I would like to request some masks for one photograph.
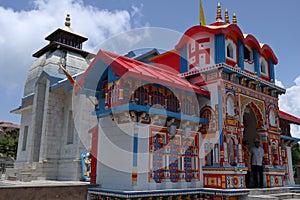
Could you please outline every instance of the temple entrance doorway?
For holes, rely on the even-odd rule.
[[[243,140],[247,140],[249,143],[249,145],[250,149],[253,145],[254,147],[254,140],[257,139],[255,138],[260,139],[256,129],[257,125],[257,121],[253,110],[250,106],[246,106],[244,111],[243,120],[244,129],[243,136]]]

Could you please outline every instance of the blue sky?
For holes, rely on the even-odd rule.
[[[199,23],[199,0],[150,0],[87,0],[83,1],[77,0],[0,0],[0,68],[2,76],[0,80],[0,121],[8,120],[16,123],[20,123],[20,117],[14,114],[10,114],[9,111],[20,106],[23,93],[23,89],[27,74],[33,59],[32,54],[47,44],[43,38],[57,28],[63,26],[65,14],[70,12],[72,20],[72,28],[90,38],[83,48],[93,49],[98,43],[115,34],[132,29],[146,26],[168,28],[182,33],[190,27]],[[300,56],[300,17],[299,13],[300,1],[296,0],[281,1],[275,0],[241,0],[237,1],[227,0],[203,0],[203,3],[207,24],[215,22],[217,2],[221,3],[223,13],[227,7],[231,17],[233,12],[237,13],[238,24],[244,33],[253,34],[260,42],[269,44],[279,59],[279,63],[276,67],[276,80],[281,82],[287,90],[287,94],[281,97],[281,109],[300,117],[300,77],[300,68],[298,60]]]

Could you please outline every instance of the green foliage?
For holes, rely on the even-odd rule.
[[[9,132],[5,132],[7,133],[4,133],[4,137],[2,138],[0,138],[0,153],[1,153],[5,156],[10,156],[14,158],[16,158],[17,152],[18,142],[18,138],[17,134]]]
[[[296,144],[296,145],[291,148],[292,153],[292,157],[293,165],[295,166],[300,165],[300,152],[299,143]]]

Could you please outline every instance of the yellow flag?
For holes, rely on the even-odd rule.
[[[200,25],[205,26],[206,24],[204,12],[202,4],[202,0],[200,0]]]

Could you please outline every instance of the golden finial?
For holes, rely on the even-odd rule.
[[[65,26],[70,27],[71,23],[70,24],[71,19],[70,18],[70,14],[67,14],[65,24]]]
[[[237,22],[236,13],[233,13],[233,24],[237,24]]]
[[[225,23],[229,23],[228,24],[230,23],[229,19],[228,10],[227,8],[225,11]]]
[[[216,20],[222,20],[221,10],[221,6],[219,2],[218,4],[217,9],[217,16]]]

